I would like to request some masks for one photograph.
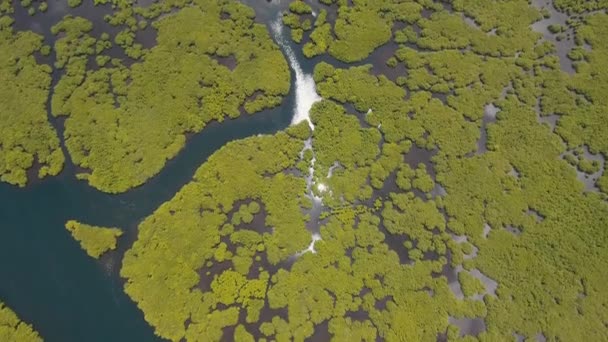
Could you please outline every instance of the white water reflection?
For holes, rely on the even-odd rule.
[[[312,75],[304,73],[294,52],[284,36],[284,27],[281,14],[270,25],[273,36],[284,52],[288,59],[290,66],[294,72],[296,77],[295,84],[295,90],[296,98],[293,118],[291,124],[295,125],[305,120],[307,121],[311,129],[314,130],[314,126],[310,118],[310,110],[314,104],[322,99],[316,92],[316,85]],[[315,205],[319,205],[322,199],[313,194],[313,185],[315,184],[314,173],[314,167],[316,159],[313,152],[313,156],[309,170],[309,174],[307,178],[307,190]],[[304,151],[308,149],[313,150],[313,144],[312,139],[308,139],[305,144],[300,156],[302,159]],[[316,189],[320,192],[324,192],[328,188],[323,184],[319,184]],[[315,241],[313,235],[313,243]]]
[[[322,99],[316,92],[316,85],[312,75],[304,73],[294,52],[284,35],[284,28],[280,14],[270,25],[271,31],[275,40],[280,46],[287,57],[289,64],[295,75],[295,101],[294,114],[292,118],[291,125],[296,125],[303,121],[307,121],[310,128],[314,131],[314,126],[310,118],[310,110],[315,103]],[[300,158],[304,158],[304,153],[307,149],[313,151],[313,156],[310,163],[309,172],[306,178],[307,189],[307,193],[312,201],[313,207],[309,212],[311,222],[315,229],[311,229],[311,242],[308,248],[296,254],[295,258],[307,252],[316,253],[314,247],[316,242],[321,240],[321,236],[315,226],[319,219],[322,203],[322,199],[315,195],[313,188],[315,184],[314,169],[316,159],[314,154],[312,137],[305,141],[304,146],[300,154]],[[321,193],[327,191],[327,186],[321,183],[317,185],[317,191]]]
[[[287,43],[283,34],[283,27],[282,19],[280,16],[271,23],[271,29],[277,43],[281,46],[289,61],[290,66],[294,72],[296,77],[295,86],[296,102],[294,110],[294,115],[291,124],[294,125],[306,120],[314,131],[314,126],[310,119],[310,110],[313,104],[321,100],[321,98],[316,91],[316,85],[312,76],[304,73],[290,45]]]
[[[312,240],[308,248],[298,253],[298,256],[310,252],[314,254],[316,254],[315,246],[316,242],[321,240],[321,236],[319,234],[315,233],[316,234],[312,234]]]

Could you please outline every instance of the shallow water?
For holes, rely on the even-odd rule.
[[[575,71],[572,65],[572,61],[568,58],[568,54],[573,47],[575,47],[574,37],[574,33],[573,29],[567,26],[566,22],[568,18],[568,15],[557,11],[550,0],[532,0],[530,4],[539,9],[546,8],[550,14],[549,18],[540,20],[532,25],[532,29],[537,32],[541,33],[544,39],[555,44],[557,57],[559,57],[561,69],[566,72],[571,74],[575,72]],[[565,39],[558,41],[556,38],[557,35],[550,32],[548,28],[551,25],[561,25],[568,28],[564,31]]]

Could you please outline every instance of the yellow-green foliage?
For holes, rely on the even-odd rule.
[[[439,148],[433,160],[438,181],[448,194],[439,201],[449,217],[447,227],[454,233],[466,235],[479,249],[477,257],[467,261],[467,268],[475,267],[500,284],[496,296],[486,296],[487,331],[478,337],[482,340],[510,340],[514,331],[532,337],[541,331],[548,339],[575,340],[601,340],[607,338],[603,325],[605,298],[603,268],[608,250],[603,243],[608,237],[604,228],[608,219],[608,209],[600,194],[585,193],[572,168],[560,157],[566,150],[559,137],[538,123],[534,109],[540,99],[543,115],[561,114],[556,132],[573,148],[587,144],[592,152],[606,154],[604,133],[606,112],[605,77],[605,14],[590,15],[578,30],[579,40],[589,43],[592,48],[577,65],[577,74],[570,78],[559,70],[551,46],[537,41],[538,36],[529,29],[539,14],[524,1],[483,2],[473,1],[455,1],[453,6],[475,20],[480,29],[467,25],[460,15],[440,11],[418,22],[423,31],[410,42],[428,50],[422,52],[403,46],[395,56],[408,68],[408,77],[403,83],[412,94],[407,100],[402,89],[382,76],[372,76],[365,66],[341,71],[324,64],[317,65],[315,75],[320,95],[340,102],[353,104],[358,111],[366,113],[366,122],[381,130],[386,141],[399,142],[408,139],[428,149]],[[396,210],[394,199],[406,200],[402,194],[384,203],[384,224],[389,232],[403,231],[414,235],[408,254],[418,260],[422,251],[451,249],[454,267],[463,261],[462,249],[451,243],[442,246],[434,235],[407,225],[433,213],[409,203]],[[471,154],[479,134],[479,123],[487,103],[494,103],[501,109],[496,123],[487,125],[489,151],[479,156]],[[402,164],[397,171],[397,185],[404,190],[410,190],[418,172]],[[446,104],[431,97],[431,92],[448,94]],[[480,290],[479,284],[472,290],[468,281],[463,279],[468,295]],[[492,227],[487,240],[482,236],[485,223]],[[505,227],[518,227],[521,235],[512,234]],[[511,84],[513,96],[501,94]],[[598,183],[603,190],[606,186],[605,174]],[[409,195],[409,201],[426,202]],[[529,213],[530,208],[539,214],[541,219]],[[435,222],[442,222],[437,212]]]
[[[127,279],[126,291],[144,312],[147,321],[155,327],[158,335],[178,342],[184,336],[189,340],[215,341],[221,339],[223,327],[236,325],[239,312],[246,310],[248,323],[257,321],[269,281],[269,275],[266,271],[253,278],[249,277],[250,268],[258,269],[253,260],[262,255],[272,265],[280,264],[306,247],[310,241],[310,235],[305,228],[305,218],[298,207],[306,188],[304,179],[284,174],[282,170],[295,166],[304,142],[283,133],[272,136],[255,137],[227,144],[217,152],[197,171],[193,181],[187,185],[170,201],[164,204],[140,225],[138,239],[125,256],[121,275]],[[229,269],[219,274],[214,274],[209,291],[203,291],[197,287],[200,275],[213,270],[213,262],[229,264]],[[264,215],[264,222],[268,230],[259,231],[263,227],[247,227],[252,217],[242,220],[243,216]],[[184,327],[185,319],[190,319],[192,323]],[[229,309],[219,309],[220,303]],[[236,202],[251,201],[247,205]],[[230,221],[237,214],[239,219]],[[170,294],[171,301],[164,300]]]
[[[123,233],[119,228],[110,228],[94,226],[85,224],[72,220],[65,223],[66,229],[70,232],[74,239],[79,242],[82,248],[92,257],[98,259],[101,255],[110,250],[114,250],[117,244],[117,240]]]
[[[275,316],[271,322],[263,324],[262,333],[269,338],[284,341],[291,339],[299,341],[311,336],[314,326],[328,320],[331,334],[338,340],[362,340],[373,341],[379,336],[389,341],[418,341],[435,340],[437,333],[447,328],[447,318],[449,314],[470,317],[483,314],[483,308],[480,303],[457,300],[450,291],[445,280],[434,279],[430,273],[440,271],[442,261],[422,261],[410,266],[400,264],[397,254],[384,243],[384,235],[377,229],[380,222],[377,216],[367,213],[358,216],[358,224],[342,222],[333,216],[322,228],[322,240],[316,244],[317,254],[305,254],[288,270],[278,270],[268,294],[270,308],[286,307],[288,311],[288,321]],[[365,312],[363,317],[354,319],[348,315],[361,311]],[[376,304],[386,300],[386,308],[378,310]],[[352,259],[345,255],[348,250],[352,250]],[[432,297],[425,289],[434,291]]]
[[[286,133],[293,137],[298,139],[305,140],[310,136],[311,132],[308,122],[304,121],[302,121],[302,122],[296,125],[288,127],[286,130]]]
[[[82,0],[67,0],[69,6],[73,8],[76,7],[80,6],[80,5],[82,2]]]
[[[401,164],[397,170],[396,179],[396,183],[399,189],[406,191],[412,189],[412,180],[416,173],[408,164]]]
[[[576,50],[578,72],[571,77],[560,70],[552,47],[529,28],[541,15],[524,0],[485,1],[453,0],[457,13],[449,13],[435,1],[324,1],[341,6],[337,20],[350,20],[348,25],[372,25],[364,15],[383,15],[377,22],[390,28],[394,19],[417,24],[422,30],[420,36],[408,30],[395,39],[408,41],[395,52],[396,63],[403,63],[409,73],[396,84],[384,75],[372,75],[370,65],[340,70],[323,62],[315,67],[314,78],[323,100],[313,106],[310,115],[316,129],[311,133],[304,124],[275,135],[256,137],[230,143],[218,151],[198,170],[193,181],[141,223],[137,240],[125,256],[121,275],[127,279],[126,289],[159,335],[174,341],[250,340],[261,333],[266,340],[301,341],[311,337],[318,326],[326,323],[332,338],[338,341],[436,341],[438,334],[447,333],[449,340],[510,341],[516,332],[529,340],[542,333],[549,341],[607,341],[608,295],[606,271],[608,256],[608,206],[602,193],[587,192],[564,155],[587,144],[591,153],[606,153],[605,126],[605,59],[606,14],[589,15],[577,30],[579,43],[588,42],[592,51]],[[321,20],[304,51],[352,58],[364,56],[375,43],[360,36],[364,30],[340,38],[338,26]],[[304,177],[283,171],[311,167],[315,158],[313,190],[325,207],[313,253],[305,251],[311,239],[305,227]],[[476,336],[459,336],[458,327],[449,324],[449,318],[482,318],[487,329]],[[411,167],[404,157],[415,143],[419,147],[411,152],[434,151],[432,159]],[[447,267],[460,268],[458,280],[465,299],[458,299],[443,273]],[[538,115],[560,114],[555,132],[538,122]],[[494,294],[469,270],[476,270],[498,283]],[[488,103],[500,109],[494,122],[481,122]],[[486,152],[476,153],[482,128],[487,133]],[[304,140],[311,136],[312,148],[300,154]],[[606,171],[597,184],[606,192],[608,180]],[[444,188],[445,195],[430,195],[437,184]],[[428,19],[419,16],[422,7],[432,12]],[[341,104],[353,105],[357,113],[349,113]],[[467,242],[457,243],[452,235],[465,236]],[[264,227],[251,226],[263,216]],[[411,6],[409,19],[402,6]],[[468,24],[463,14],[475,21],[476,25]],[[353,44],[332,51],[346,41]],[[335,44],[333,34],[344,42]]]
[[[411,141],[405,140],[399,144],[393,143],[384,143],[382,147],[382,155],[371,165],[370,182],[373,187],[377,189],[380,189],[389,175],[401,166],[407,166],[407,164],[403,164],[403,154],[409,152],[411,145]]]
[[[592,174],[597,172],[600,171],[601,166],[599,162],[600,161],[593,160],[593,161],[583,158],[582,158],[578,164],[578,169],[588,174]]]
[[[430,175],[427,173],[426,166],[420,163],[415,171],[415,178],[412,182],[412,186],[426,193],[431,191],[434,187],[434,182]]]
[[[554,5],[558,10],[577,13],[599,10],[608,8],[608,1],[604,0],[553,0]]]
[[[478,279],[473,276],[467,271],[462,271],[458,273],[458,277],[462,291],[465,296],[472,296],[478,294],[484,293],[485,288],[484,284]]]
[[[371,197],[372,189],[367,183],[371,165],[379,153],[378,144],[380,140],[380,133],[375,129],[364,129],[360,127],[358,119],[353,115],[347,115],[342,107],[332,101],[322,101],[315,104],[311,110],[311,118],[316,128],[313,132],[313,138],[316,158],[315,169],[319,182],[326,184],[332,189],[332,195],[335,201],[342,197],[351,203],[356,199],[365,199]],[[336,162],[343,166],[334,172],[331,178],[324,177],[328,174],[329,169]],[[339,202],[333,202],[329,196],[325,199],[328,205],[339,204]]]
[[[576,39],[579,44],[585,43],[591,45],[591,51],[587,51],[580,47],[574,49],[570,56],[575,60],[574,64],[577,72],[571,77],[555,72],[546,71],[542,73],[541,108],[544,115],[557,114],[561,116],[555,131],[561,136],[572,150],[586,145],[592,153],[600,153],[608,157],[608,118],[605,114],[608,110],[608,101],[605,95],[608,90],[608,69],[605,64],[608,59],[608,44],[604,38],[608,32],[608,15],[603,13],[586,16],[581,26],[577,26]],[[607,183],[608,173],[604,172],[597,185],[604,193],[608,193]],[[598,167],[583,160],[579,168],[586,172],[596,171]]]
[[[586,145],[594,152],[601,152],[608,156],[608,117],[606,113],[608,109],[608,99],[605,95],[608,91],[608,42],[605,38],[608,33],[608,14],[597,14],[586,18],[583,26],[577,28],[577,40],[590,44],[592,48],[591,52],[586,52],[584,60],[576,64],[577,73],[570,79],[563,82],[555,82],[556,95],[562,95],[561,102],[553,107],[544,110],[550,114],[549,109],[563,115],[556,130],[568,143],[572,147]],[[575,91],[569,91],[568,87]]]
[[[37,63],[33,54],[41,50],[42,46],[42,37],[32,32],[14,32],[12,28],[12,18],[0,15],[0,180],[20,186],[25,186],[28,180],[26,171],[34,165],[39,167],[38,177],[42,178],[48,175],[57,175],[63,167],[64,156],[59,146],[59,140],[53,128],[47,120],[46,104],[49,94],[51,68],[47,65],[41,65]]]
[[[1,302],[0,303],[0,340],[10,342],[12,341],[17,342],[40,342],[44,340],[33,330],[32,326],[20,321],[16,314]]]
[[[608,237],[604,228],[608,217],[608,206],[595,194],[584,195],[571,167],[558,157],[563,151],[563,146],[557,137],[537,122],[533,111],[512,97],[500,105],[504,114],[496,125],[488,131],[490,143],[496,149],[481,156],[463,160],[441,163],[438,179],[443,183],[449,195],[445,199],[445,209],[451,217],[450,226],[462,231],[479,247],[479,254],[471,264],[499,283],[498,299],[487,301],[489,330],[506,338],[513,329],[531,337],[541,329],[548,339],[559,337],[563,340],[600,340],[606,338],[605,330],[601,328],[606,297],[602,268],[608,255],[608,250],[603,243]],[[508,225],[518,227],[524,232],[518,236],[505,230]],[[482,238],[482,228],[487,223],[492,229],[487,240]],[[526,212],[531,207],[544,218],[540,221]],[[519,178],[513,174],[512,169],[518,170]]]
[[[323,24],[319,24],[315,29],[310,35],[310,41],[304,45],[303,51],[304,55],[310,58],[315,56],[320,55],[326,52],[332,40],[331,26],[328,22]]]
[[[317,164],[322,166],[321,170],[327,172],[327,169],[336,161],[348,168],[369,165],[379,153],[378,145],[380,138],[379,132],[375,129],[366,129],[360,128],[358,119],[353,115],[347,115],[343,107],[331,101],[322,101],[315,104],[311,111],[311,118],[313,123],[317,129],[313,132],[313,137],[316,151]]]
[[[319,92],[322,96],[346,103],[353,103],[357,110],[366,114],[367,121],[373,126],[379,126],[386,140],[390,142],[398,142],[407,138],[419,145],[432,149],[439,146],[440,153],[452,155],[463,155],[476,149],[476,141],[479,136],[479,128],[475,122],[471,122],[460,112],[449,106],[445,106],[437,99],[432,98],[430,92],[424,91],[416,92],[409,101],[404,100],[406,92],[384,76],[375,77],[369,73],[369,66],[346,69],[330,69],[323,73],[316,72]],[[320,64],[317,68],[323,68]],[[483,108],[479,110],[483,114]]]
[[[304,195],[305,179],[283,174],[282,170],[295,166],[306,135],[297,133],[297,140],[284,133],[252,138],[228,144],[213,155],[197,172],[194,180],[141,224],[138,239],[125,256],[121,275],[127,279],[126,291],[138,304],[159,335],[174,341],[235,339],[259,333],[277,341],[302,340],[313,335],[315,325],[328,321],[330,332],[338,339],[361,338],[374,341],[377,335],[389,340],[431,340],[448,327],[447,317],[478,317],[486,315],[483,304],[477,301],[456,299],[444,278],[434,277],[443,267],[451,238],[446,231],[446,222],[434,201],[425,202],[410,195],[393,195],[379,218],[361,205],[353,206],[359,197],[349,195],[354,183],[368,180],[371,162],[390,157],[391,162],[383,161],[392,170],[412,143],[383,144],[384,154],[379,151],[379,131],[374,128],[361,129],[357,118],[344,112],[343,108],[330,101],[323,101],[313,106],[313,148],[317,159],[316,172],[327,172],[328,166],[338,161],[347,173],[343,176],[338,172],[328,179],[321,177],[334,194],[336,208],[321,229],[322,240],[315,244],[316,253],[301,253],[311,240],[305,227],[299,199]],[[402,265],[398,256],[385,242],[382,224],[395,236],[404,236],[417,244],[410,254],[417,262],[412,265]],[[287,309],[287,317],[273,316],[261,321],[260,310],[265,307],[272,310]],[[254,216],[264,214],[266,227],[273,228],[271,233],[260,231],[261,227],[248,227]],[[432,251],[442,256],[436,260],[424,260],[423,253]],[[259,326],[259,331],[241,325],[240,317]],[[258,267],[259,256],[268,261],[257,275],[251,271]],[[347,314],[364,311],[367,318],[352,320]],[[222,329],[236,326],[235,336],[225,336]],[[386,310],[375,309],[378,302],[386,302]],[[291,268],[283,262],[296,256]],[[163,298],[170,293],[172,299],[170,306]],[[330,195],[321,193],[324,202],[331,200]],[[214,265],[227,265],[217,272]],[[279,269],[274,274],[269,271],[274,265]],[[332,181],[342,177],[342,184]],[[311,156],[302,158],[310,163]],[[288,131],[300,131],[300,126]]]
[[[420,17],[421,5],[413,1],[376,0],[378,1],[356,1],[349,5],[346,1],[340,1],[337,19],[334,24],[324,23],[326,16],[320,15],[311,36],[311,41],[305,44],[303,52],[308,58],[327,52],[337,59],[347,62],[354,62],[364,59],[377,48],[390,40],[392,26],[397,21],[405,21],[413,23]]]
[[[289,6],[290,11],[297,14],[310,14],[312,11],[311,7],[303,1],[301,0],[296,0],[292,2],[291,2]]]
[[[604,171],[601,177],[598,179],[597,184],[597,185],[602,192],[604,193],[608,193],[608,172],[606,172]]]
[[[74,162],[87,171],[79,175],[95,187],[106,192],[122,192],[143,183],[161,169],[167,160],[173,158],[184,145],[186,133],[200,131],[210,121],[238,117],[242,110],[251,113],[279,104],[282,96],[289,90],[289,70],[283,55],[271,40],[265,27],[253,22],[254,11],[238,3],[215,0],[204,0],[153,23],[158,32],[157,45],[143,54],[142,60],[128,68],[116,63],[94,71],[86,71],[88,56],[93,54],[96,39],[89,35],[90,23],[81,18],[67,18],[54,28],[54,32],[65,32],[56,42],[59,66],[67,71],[57,86],[52,105],[54,115],[68,115],[65,125],[66,144]],[[233,70],[217,62],[218,57],[232,57],[237,63]]]
[[[530,52],[535,48],[538,35],[530,29],[530,24],[543,18],[541,14],[525,0],[491,1],[461,0],[454,0],[453,5],[455,10],[460,11],[475,21],[479,28],[472,27],[464,22],[460,16],[459,25],[467,33],[461,36],[460,41],[465,40],[470,42],[472,51],[493,56],[514,56],[518,51],[525,54]],[[421,23],[422,27],[428,25],[427,32],[439,33],[441,36],[454,38],[458,32],[450,32],[452,27],[441,28],[442,15],[432,15],[429,23]],[[423,40],[431,41],[423,38],[427,35],[424,28],[421,35]],[[460,14],[451,14],[452,19]],[[464,29],[465,25],[469,29]]]
[[[12,3],[12,1],[8,0],[0,0],[0,15],[9,14],[10,14],[14,13],[14,9]]]

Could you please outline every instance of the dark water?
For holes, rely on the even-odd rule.
[[[221,123],[211,123],[200,133],[192,136],[178,156],[169,162],[158,175],[142,186],[122,195],[108,195],[89,187],[86,182],[75,180],[75,166],[68,163],[59,176],[32,182],[23,190],[0,182],[0,257],[3,261],[0,271],[0,298],[26,322],[30,322],[46,341],[152,341],[159,340],[145,321],[142,313],[123,291],[124,280],[119,277],[122,256],[136,238],[138,223],[171,197],[190,180],[195,171],[211,154],[229,141],[259,134],[273,133],[288,126],[291,120],[294,98],[293,89],[279,108]],[[118,249],[98,261],[88,257],[63,226],[68,219],[75,219],[89,224],[121,227],[126,233],[119,241]],[[15,30],[32,30],[44,35],[46,44],[52,45],[54,40],[49,28],[66,14],[65,1],[49,1],[49,12],[31,17],[16,5]],[[103,32],[115,33],[120,30],[103,23],[103,15],[109,13],[109,7],[94,7],[86,0],[80,8],[68,10],[73,14],[86,17],[95,24],[94,37]],[[61,128],[61,122],[51,118],[55,127]],[[265,11],[266,2],[258,1]],[[55,73],[54,84],[59,76]],[[148,30],[148,36],[155,33]]]

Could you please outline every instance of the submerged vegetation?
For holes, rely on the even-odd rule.
[[[125,289],[160,337],[173,341],[303,341],[307,340],[364,341],[497,341],[544,339],[551,341],[608,341],[608,275],[608,172],[604,171],[608,147],[608,18],[603,1],[553,1],[557,10],[583,13],[546,30],[575,36],[566,55],[575,72],[565,72],[557,47],[532,28],[550,13],[523,0],[394,1],[298,0],[284,6],[282,21],[307,58],[328,54],[315,65],[313,77],[321,99],[310,108],[310,128],[307,121],[277,133],[230,142],[212,155],[178,193],[139,224],[137,239],[124,256],[120,275],[126,280]],[[285,59],[251,8],[230,0],[158,1],[147,7],[138,7],[127,1],[109,1],[116,11],[105,20],[121,29],[113,36],[98,33],[86,18],[66,16],[53,27],[55,68],[62,72],[49,104],[53,116],[65,116],[65,145],[81,177],[100,190],[117,193],[145,183],[185,146],[187,134],[201,131],[209,123],[279,105],[289,90],[289,71]],[[13,32],[9,16],[0,17],[1,53],[9,54],[2,73],[20,87],[0,88],[8,108],[30,114],[6,118],[31,121],[0,123],[0,172],[4,181],[23,185],[34,160],[41,165],[39,176],[58,174],[64,161],[59,142],[43,111],[49,95],[51,66],[37,64],[33,54],[51,52],[34,33]],[[66,227],[91,257],[116,247],[121,231],[68,221]],[[136,34],[150,25],[158,34],[153,48],[137,43]],[[34,92],[27,104],[15,92]]]
[[[31,342],[39,342],[44,341],[40,337],[37,332],[33,330],[32,326],[20,321],[16,314],[1,302],[0,303],[0,341]]]
[[[65,223],[65,227],[86,252],[90,256],[97,259],[107,251],[116,249],[117,240],[123,233],[119,228],[109,228],[93,226],[71,220]]]

